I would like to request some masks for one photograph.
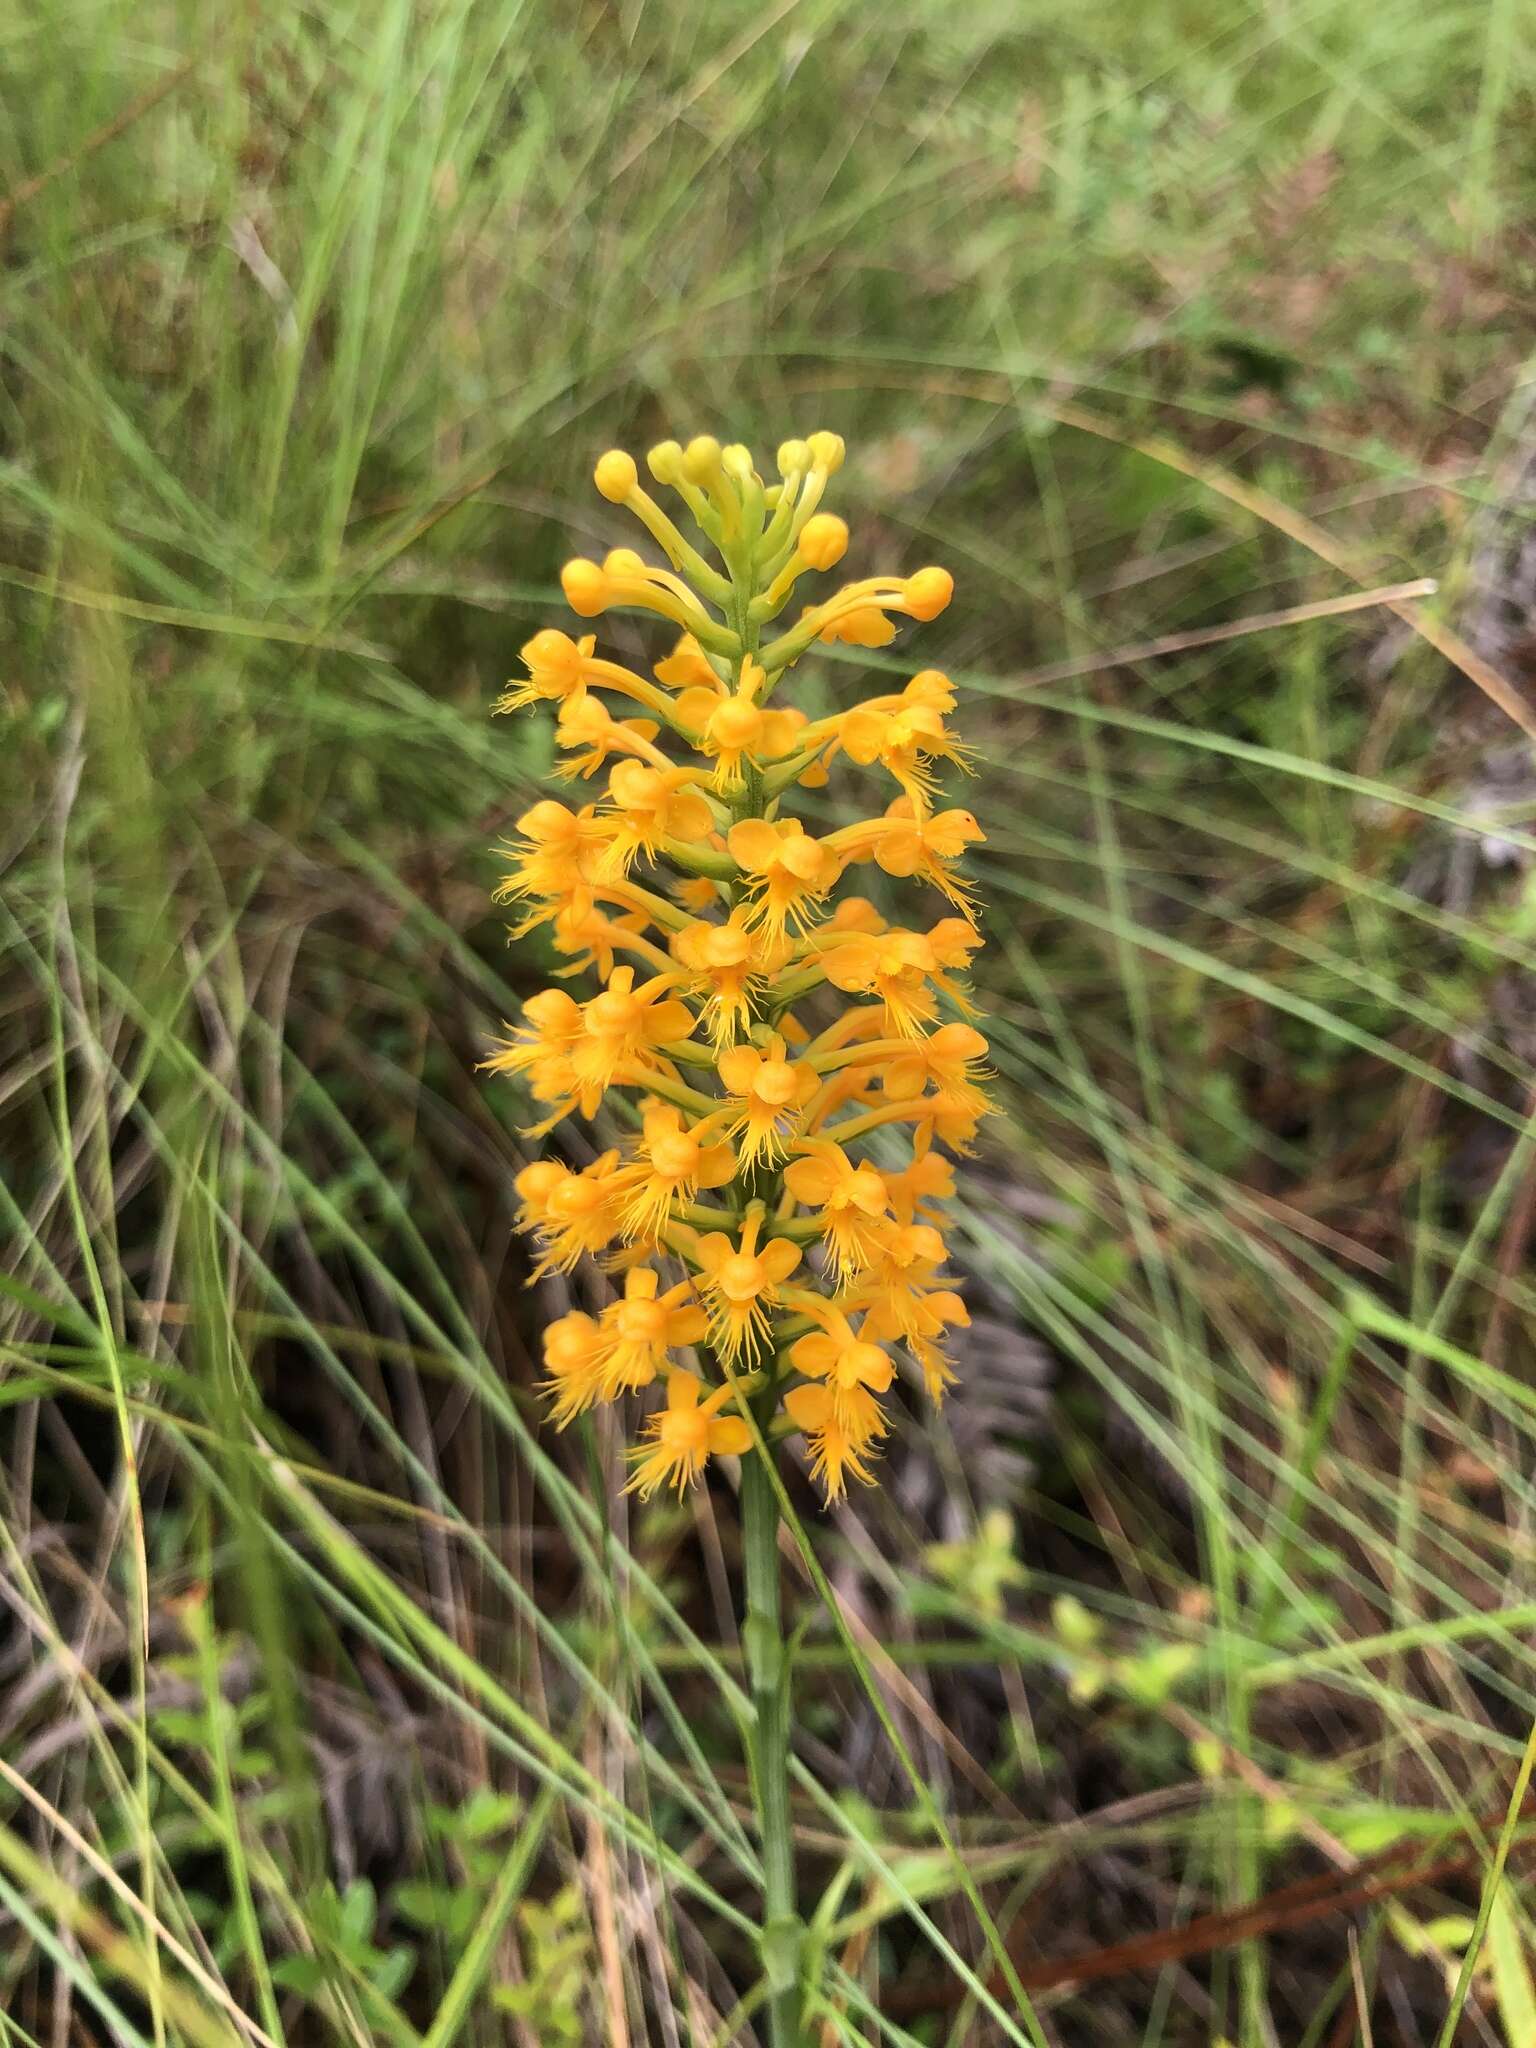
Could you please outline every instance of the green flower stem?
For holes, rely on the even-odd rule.
[[[803,2048],[801,1981],[803,1929],[798,1910],[789,1790],[790,1662],[781,1612],[778,1540],[780,1509],[769,1461],[778,1404],[777,1376],[770,1372],[750,1401],[759,1443],[743,1460],[740,1500],[744,1554],[745,1608],[743,1635],[753,1711],[748,1748],[748,1765],[764,1870],[763,1917],[759,1951],[768,1989],[768,2037],[771,2048]],[[749,614],[758,574],[749,553],[740,561],[730,557],[735,617],[745,654],[756,649],[759,629]],[[776,1173],[759,1192],[754,1175],[738,1175],[729,1195],[745,1214],[755,1198],[767,1216],[777,1208],[783,1185]],[[762,816],[767,808],[762,774],[750,761],[732,806],[738,818]],[[731,896],[735,904],[745,899],[745,881],[732,861]],[[739,688],[743,659],[735,662],[732,687]],[[740,1376],[727,1371],[739,1394],[745,1391]]]
[[[760,1952],[769,1987],[769,2038],[772,2048],[803,2048],[799,1975],[802,1929],[797,1910],[789,1774],[790,1662],[782,1628],[778,1550],[779,1505],[764,1451],[757,1451],[743,1460],[741,1492],[746,1608],[743,1631],[754,1715],[749,1757],[753,1796],[764,1867],[764,1910]],[[756,1405],[765,1439],[776,1396],[772,1386]]]

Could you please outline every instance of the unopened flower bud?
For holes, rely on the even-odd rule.
[[[813,570],[828,570],[841,560],[847,550],[849,533],[846,522],[836,514],[818,513],[807,520],[799,535],[797,546],[802,560]]]
[[[948,571],[940,567],[929,566],[919,570],[905,581],[905,606],[911,616],[922,621],[930,621],[946,608],[953,595],[953,579]]]
[[[691,440],[682,454],[682,473],[689,481],[697,485],[707,484],[720,468],[721,454],[720,444],[713,436],[703,435]]]
[[[567,563],[561,571],[561,585],[568,604],[580,617],[592,617],[601,612],[607,603],[609,591],[608,578],[601,567],[587,559],[579,558]]]
[[[677,440],[665,440],[651,448],[647,455],[647,465],[653,479],[660,483],[669,485],[675,483],[681,471],[682,461],[682,450]]]
[[[622,504],[636,486],[638,475],[635,462],[626,452],[611,449],[600,458],[594,472],[594,482],[599,493],[611,503]]]

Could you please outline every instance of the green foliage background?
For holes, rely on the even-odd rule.
[[[507,1241],[521,1105],[473,1074],[487,1034],[542,974],[489,911],[493,847],[549,767],[547,732],[487,715],[527,633],[560,612],[557,564],[620,537],[587,477],[601,448],[708,429],[762,447],[822,425],[846,435],[853,568],[945,561],[960,595],[920,650],[964,685],[992,922],[981,972],[1007,1111],[970,1180],[966,1260],[1051,1378],[987,1425],[1002,1462],[906,1443],[888,1491],[803,1531],[853,1616],[835,1629],[803,1568],[797,1805],[829,2041],[1309,2042],[1374,2000],[1375,2040],[1529,2038],[1528,1911],[1518,1844],[1495,1851],[1532,1727],[1532,793],[1525,740],[1420,630],[1441,621],[1521,688],[1529,661],[1532,15],[1520,2],[1220,5],[460,0],[54,7],[16,0],[0,21],[0,1319],[0,2038],[10,2043],[490,2043],[746,2040],[760,1997],[739,1740],[732,1493],[632,1518],[616,1504],[617,1440],[551,1440],[531,1398],[539,1317]],[[1172,1923],[1406,1839],[1452,1848],[1472,1831],[1466,1869],[1362,1913],[1353,1959],[1338,1922],[1026,2003],[990,1985],[986,1930],[1032,1960]],[[1406,614],[1333,601],[1428,576],[1439,594]],[[844,702],[858,677],[831,660],[803,688]]]

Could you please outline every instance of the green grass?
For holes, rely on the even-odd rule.
[[[531,1389],[549,1291],[528,1295],[508,1236],[523,1107],[473,1068],[545,964],[492,915],[493,849],[548,768],[547,732],[488,713],[525,637],[560,610],[559,561],[619,536],[587,478],[600,448],[708,428],[762,447],[823,424],[847,436],[852,564],[948,562],[960,595],[922,647],[963,685],[991,922],[980,974],[1007,1111],[968,1180],[966,1262],[1054,1358],[1050,1411],[1003,1412],[990,1449],[1028,1452],[1034,1476],[940,1440],[896,1447],[889,1486],[828,1521],[792,1486],[802,1891],[828,2041],[1271,2044],[1323,2039],[1363,1993],[1376,2039],[1518,2041],[1532,1932],[1522,1837],[1500,1838],[1536,1719],[1532,1346],[1531,792],[1500,826],[1522,859],[1482,858],[1490,753],[1523,741],[1425,634],[1475,631],[1490,560],[1515,561],[1526,516],[1530,39],[1517,6],[1223,6],[471,5],[43,8],[22,0],[0,24],[0,605],[0,1593],[0,2041],[154,2046],[745,2041],[764,2000],[753,1945],[760,1874],[740,1765],[734,1494],[640,1512],[618,1495],[618,1438],[542,1431]],[[991,1944],[1027,1965],[1226,1908],[1399,1839],[1474,1851],[1465,1871],[1358,1912],[1357,1970],[1339,1918],[1023,2001],[992,1977]],[[1138,658],[1138,646],[1424,577],[1440,587],[1407,624],[1375,604]],[[827,661],[803,691],[846,702],[854,666]]]

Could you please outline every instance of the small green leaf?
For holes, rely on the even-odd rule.
[[[377,1915],[377,1897],[373,1884],[365,1877],[350,1882],[342,1899],[338,1924],[338,1946],[352,1953],[368,1945]]]
[[[457,1825],[468,1838],[478,1840],[509,1831],[520,1819],[524,1810],[523,1802],[513,1794],[498,1792],[483,1786],[458,1810]]]
[[[1170,1644],[1158,1647],[1137,1658],[1116,1664],[1114,1676],[1129,1696],[1142,1705],[1157,1706],[1167,1700],[1198,1660],[1198,1652],[1192,1645]]]
[[[426,1931],[439,1931],[445,1928],[453,1895],[450,1889],[425,1880],[407,1879],[392,1888],[391,1899],[395,1911],[412,1924]]]
[[[1062,1644],[1069,1649],[1080,1651],[1088,1650],[1096,1644],[1101,1632],[1101,1623],[1075,1596],[1069,1594],[1060,1596],[1052,1602],[1051,1619],[1054,1632]]]
[[[311,1996],[322,1987],[326,1980],[325,1968],[320,1958],[305,1954],[293,1954],[279,1959],[271,1968],[272,1979],[280,1987],[291,1990],[303,1996]]]
[[[372,1969],[370,1975],[374,1988],[385,1998],[394,2000],[407,1984],[415,1968],[416,1952],[406,1944],[391,1948]]]

